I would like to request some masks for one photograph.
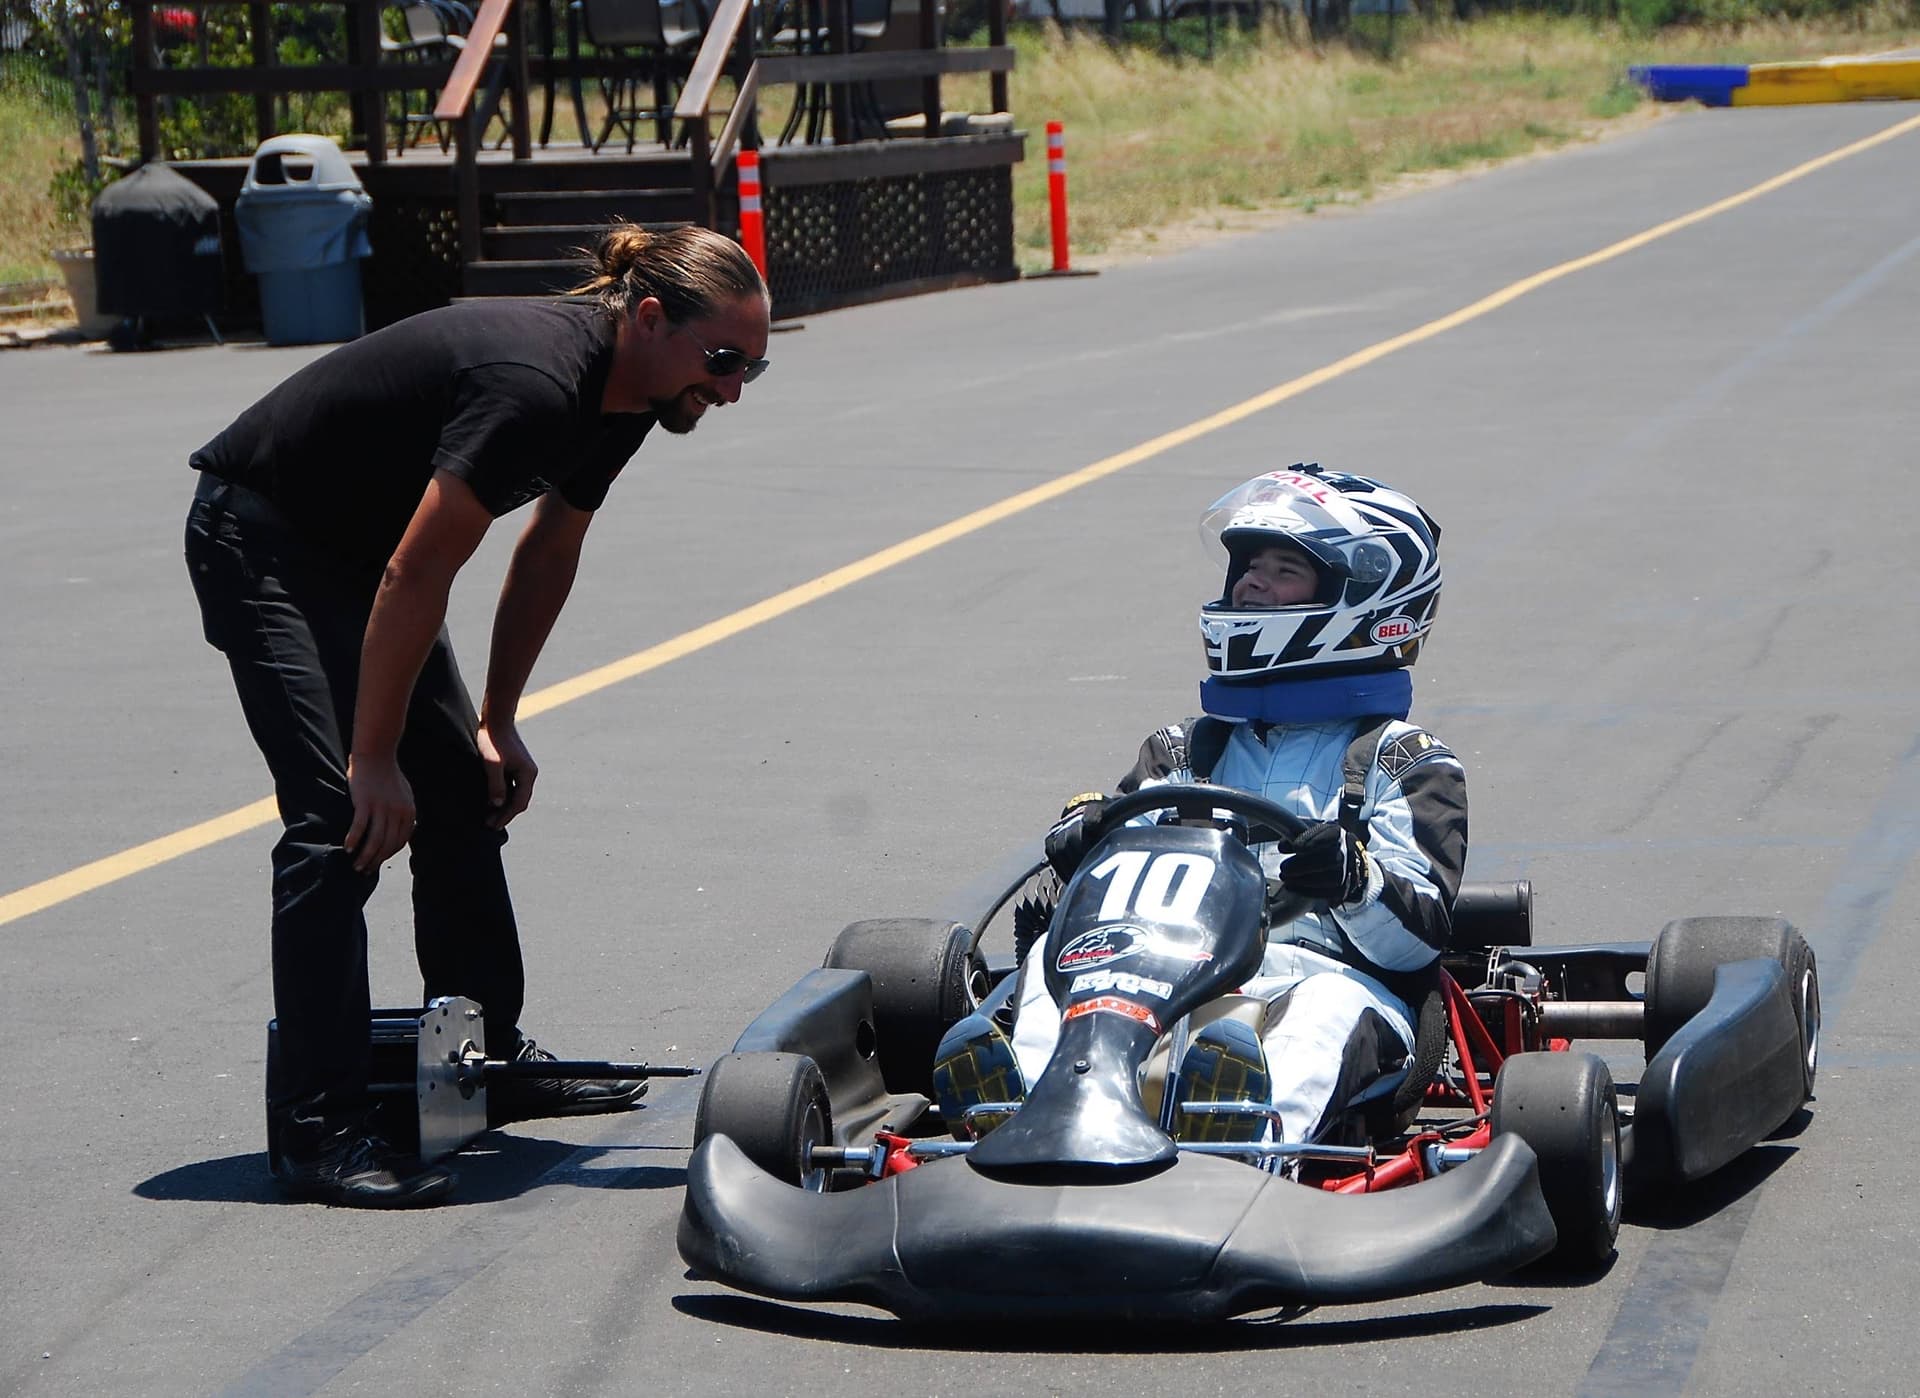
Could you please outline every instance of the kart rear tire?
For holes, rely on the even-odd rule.
[[[1590,1270],[1601,1266],[1613,1253],[1625,1202],[1616,1089],[1606,1064],[1595,1055],[1579,1052],[1527,1052],[1508,1057],[1496,1080],[1490,1119],[1493,1136],[1516,1135],[1536,1153],[1542,1191],[1559,1235],[1552,1262],[1571,1269]]]
[[[712,1135],[726,1134],[757,1166],[785,1182],[813,1192],[825,1192],[831,1185],[831,1170],[808,1166],[807,1153],[811,1146],[833,1144],[832,1109],[823,1074],[813,1059],[803,1055],[768,1052],[731,1053],[718,1060],[706,1075],[697,1111],[694,1132],[694,1145]]]
[[[1677,1031],[1709,1002],[1716,967],[1731,961],[1769,958],[1781,966],[1789,988],[1799,1033],[1803,1074],[1803,1101],[1811,1098],[1817,1069],[1821,1016],[1817,967],[1814,953],[1801,934],[1783,919],[1758,917],[1698,917],[1669,922],[1652,946],[1647,967],[1644,1039],[1647,1059],[1652,1059]]]
[[[872,978],[876,1050],[885,1086],[890,1093],[917,1093],[931,1098],[934,1062],[940,1041],[949,1028],[974,1010],[988,987],[985,963],[971,950],[972,932],[962,924],[932,919],[904,918],[863,920],[848,925],[836,939],[824,963],[829,968],[865,970]]]

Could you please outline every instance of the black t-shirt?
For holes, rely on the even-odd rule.
[[[191,466],[248,487],[274,502],[297,532],[327,552],[360,562],[383,564],[391,556],[437,468],[464,480],[492,515],[500,516],[554,488],[576,508],[595,510],[656,419],[650,414],[601,414],[599,405],[613,357],[614,329],[603,312],[586,303],[502,300],[460,303],[414,316],[342,346],[300,370],[260,400],[190,458]]]

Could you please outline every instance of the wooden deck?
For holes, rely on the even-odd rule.
[[[767,146],[760,151],[770,286],[778,315],[795,315],[897,295],[1013,278],[1011,170],[1024,154],[1023,132],[864,143],[848,146]],[[374,327],[465,295],[553,293],[579,281],[578,249],[592,245],[605,222],[617,218],[648,224],[707,222],[691,185],[689,154],[655,147],[594,154],[579,147],[555,145],[516,161],[509,151],[480,151],[475,164],[482,220],[480,257],[465,257],[459,236],[457,162],[434,147],[371,163],[355,151],[348,158],[372,200],[370,235],[374,251],[362,269],[369,324]],[[205,189],[221,204],[230,254],[229,305],[245,313],[257,293],[241,267],[232,214],[251,160],[231,158],[177,163],[175,168]],[[737,190],[730,173],[714,191],[712,227],[738,236]]]
[[[652,143],[637,146],[629,155],[622,145],[596,152],[578,142],[554,142],[547,146],[534,145],[527,159],[517,159],[510,148],[483,148],[474,157],[489,186],[497,188],[592,188],[629,166],[640,171],[685,167],[687,154]],[[397,156],[390,151],[378,162],[369,161],[365,150],[347,148],[343,153],[369,190],[377,182],[398,190],[423,192],[443,187],[454,178],[456,155],[429,139]],[[251,162],[251,155],[177,161],[173,167],[210,183],[231,184],[236,191]]]
[[[326,68],[276,67],[262,46],[252,68],[136,68],[133,78],[144,151],[152,151],[157,99],[219,92],[252,93],[263,132],[271,129],[274,93],[345,91],[362,148],[347,155],[371,201],[371,255],[362,268],[369,323],[376,326],[460,296],[552,294],[580,281],[579,254],[611,220],[698,224],[739,237],[734,153],[744,146],[760,150],[768,282],[779,313],[794,314],[886,295],[1013,276],[1011,167],[1024,156],[1024,134],[1011,129],[1005,81],[1015,62],[1000,17],[991,21],[988,48],[942,48],[932,3],[914,5],[914,48],[853,50],[841,7],[827,5],[833,41],[810,52],[755,54],[751,0],[718,0],[665,122],[675,146],[543,140],[593,118],[573,92],[574,61],[560,85],[549,32],[538,56],[529,52],[527,0],[484,0],[430,112],[389,121],[392,93],[423,90],[421,67],[380,61],[379,0],[348,0],[350,61]],[[941,75],[989,74],[993,107],[988,131],[954,135],[940,100]],[[220,203],[237,251],[232,215],[251,161],[234,157],[176,164]],[[766,143],[759,130],[761,92],[770,85],[793,93],[773,110],[807,114],[805,144]],[[918,93],[919,133],[893,133],[873,96],[888,82]],[[501,98],[509,139],[497,146],[478,138]],[[150,39],[153,0],[130,0],[136,31]],[[395,131],[424,138],[395,152],[388,144]],[[253,289],[241,273],[232,300],[244,306]],[[655,130],[656,114],[643,108],[642,131]],[[245,0],[264,24],[269,6]],[[627,65],[628,59],[599,57],[594,65]],[[530,101],[536,78],[544,100]]]

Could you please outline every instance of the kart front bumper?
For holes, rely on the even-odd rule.
[[[1516,1137],[1500,1137],[1468,1164],[1421,1185],[1356,1196],[1331,1195],[1223,1158],[1186,1154],[1161,1173],[1123,1183],[1020,1183],[986,1177],[959,1158],[940,1159],[848,1193],[805,1194],[758,1169],[724,1134],[703,1140],[691,1157],[677,1246],[696,1274],[783,1301],[867,1303],[908,1319],[1070,1316],[1213,1320],[1273,1307],[1367,1302],[1412,1295],[1493,1278],[1545,1255],[1557,1241],[1530,1149]]]

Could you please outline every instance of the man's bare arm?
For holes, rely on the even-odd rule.
[[[473,554],[493,518],[465,483],[442,469],[435,472],[381,579],[363,642],[348,774],[355,815],[345,842],[361,872],[371,872],[405,845],[412,832],[415,810],[411,789],[398,767],[397,752],[412,691],[426,656],[443,625],[453,578]]]
[[[575,508],[553,491],[542,498],[516,544],[496,611],[487,679],[480,711],[480,737],[483,756],[487,759],[489,794],[495,809],[491,824],[502,828],[529,805],[538,769],[517,731],[517,711],[534,666],[569,595],[592,512]]]

